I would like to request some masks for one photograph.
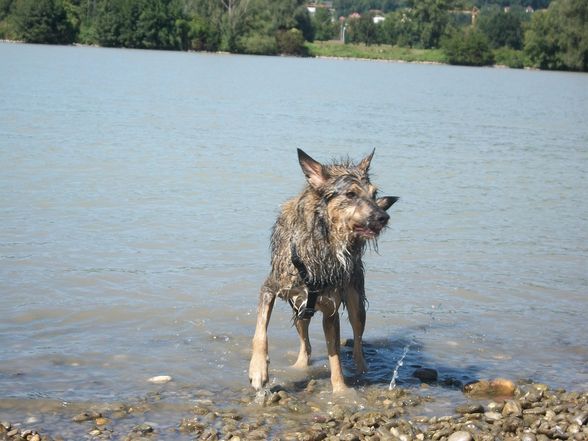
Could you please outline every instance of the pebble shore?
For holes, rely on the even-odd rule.
[[[588,392],[571,392],[550,389],[547,385],[532,383],[515,385],[507,380],[480,382],[464,387],[465,403],[458,405],[450,415],[419,416],[419,409],[434,399],[422,395],[420,391],[401,389],[370,389],[362,392],[363,406],[334,402],[325,408],[317,407],[312,397],[317,395],[317,383],[312,379],[301,391],[291,392],[277,385],[262,396],[245,395],[231,408],[215,405],[212,399],[199,400],[188,413],[178,412],[177,421],[164,428],[146,421],[129,426],[129,421],[136,421],[136,415],[148,415],[153,411],[148,404],[130,406],[120,403],[103,406],[101,410],[88,410],[70,417],[69,424],[85,434],[82,439],[97,440],[150,441],[160,439],[226,440],[339,441],[407,441],[411,440],[456,441],[507,441],[588,440]],[[47,427],[29,428],[20,423],[0,422],[0,441],[57,441],[73,439],[71,434],[56,434]]]

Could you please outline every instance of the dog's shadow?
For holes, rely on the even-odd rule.
[[[417,338],[411,338],[392,336],[387,338],[371,339],[364,341],[364,357],[369,367],[368,373],[357,374],[352,354],[353,340],[347,340],[341,349],[341,358],[344,371],[350,385],[357,386],[364,386],[386,384],[393,384],[400,387],[407,387],[418,386],[422,383],[452,389],[462,389],[464,385],[476,379],[481,368],[475,365],[457,366],[449,366],[441,364],[428,355],[422,342]]]

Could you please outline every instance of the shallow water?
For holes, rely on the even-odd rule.
[[[319,161],[347,155],[357,159],[377,147],[371,171],[383,193],[402,197],[391,210],[391,225],[379,241],[379,253],[369,252],[366,259],[369,306],[366,355],[372,371],[356,379],[348,349],[344,354],[346,374],[354,385],[387,388],[396,364],[407,344],[411,345],[399,374],[398,385],[411,388],[419,382],[410,377],[416,365],[437,368],[441,382],[428,391],[451,402],[459,399],[458,384],[485,377],[528,378],[577,391],[588,388],[588,349],[586,342],[588,303],[588,184],[588,76],[581,74],[334,60],[235,56],[87,48],[0,44],[0,312],[0,398],[4,415],[25,415],[30,397],[55,403],[106,402],[135,399],[162,388],[146,382],[153,375],[172,375],[164,403],[182,403],[197,390],[206,389],[227,397],[238,396],[248,383],[246,374],[258,289],[269,268],[268,238],[280,203],[300,190],[304,182],[294,151],[300,146]],[[297,338],[286,303],[278,303],[270,326],[271,382],[278,385],[307,377],[287,369],[297,354]],[[326,358],[319,320],[311,326],[315,363],[309,374],[326,382]],[[345,319],[342,336],[352,336]]]

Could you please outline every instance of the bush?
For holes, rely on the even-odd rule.
[[[287,31],[279,31],[276,35],[277,49],[279,53],[288,55],[307,56],[307,50],[302,32],[295,28],[293,28]]]
[[[240,51],[247,54],[264,55],[274,55],[278,53],[278,49],[275,37],[271,37],[266,35],[257,34],[253,34],[241,38],[239,41],[239,45]]]
[[[527,58],[522,50],[516,50],[505,47],[494,50],[495,59],[495,63],[500,65],[504,65],[513,68],[517,68],[521,69],[529,64]]]
[[[442,46],[445,53],[450,64],[460,65],[477,66],[492,65],[494,62],[494,56],[487,38],[481,32],[468,30],[464,32],[456,31],[449,37],[444,40]]]

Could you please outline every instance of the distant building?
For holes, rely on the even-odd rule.
[[[385,16],[380,14],[375,14],[372,19],[374,24],[378,24],[384,21],[385,21],[386,17]]]
[[[317,8],[321,8],[326,9],[332,12],[334,11],[333,8],[333,2],[331,1],[323,1],[325,2],[314,3],[310,3],[306,4],[307,11],[313,16],[316,12]]]
[[[530,13],[529,14],[534,12],[534,8],[530,5],[528,5],[525,10],[526,13]]]

